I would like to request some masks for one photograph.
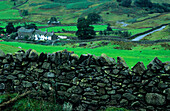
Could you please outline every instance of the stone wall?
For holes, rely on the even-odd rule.
[[[117,62],[112,58],[104,54],[98,57],[94,55],[88,54],[82,54],[80,57],[72,52],[65,50],[53,53],[41,53],[39,56],[35,50],[30,49],[25,52],[21,50],[13,54],[4,54],[2,50],[0,50],[0,93],[2,94],[8,92],[18,92],[22,93],[26,90],[32,90],[30,97],[37,98],[37,99],[42,98],[49,100],[55,99],[60,103],[64,102],[69,102],[73,104],[74,110],[82,111],[89,110],[87,111],[93,110],[102,109],[109,106],[122,107],[134,110],[143,111],[170,111],[170,62],[162,63],[157,57],[147,65],[147,69],[145,68],[143,63],[139,62],[131,69],[128,67],[123,58],[117,56]]]

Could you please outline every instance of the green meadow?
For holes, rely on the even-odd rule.
[[[15,19],[22,19],[22,17],[20,17],[20,15],[18,11],[19,10],[7,10],[3,11],[0,11],[0,15],[4,15],[0,17],[0,19],[6,20],[5,19],[7,20],[12,19],[10,20]]]
[[[55,31],[56,32],[60,31],[61,32],[63,28],[65,31],[77,31],[77,29],[78,31],[77,26],[54,26],[56,27],[53,27],[43,28],[39,30],[45,31],[46,29],[50,32]],[[102,31],[106,29],[107,27],[107,25],[91,25],[93,26],[95,31],[99,31],[102,30]]]
[[[89,54],[87,53],[93,54],[97,56],[99,56],[103,53],[105,53],[107,55],[116,59],[117,57],[118,56],[123,57],[128,65],[130,67],[134,66],[137,62],[142,61],[145,65],[145,66],[152,60],[156,57],[158,57],[161,61],[165,62],[170,60],[170,52],[169,50],[165,50],[165,47],[161,47],[163,46],[161,44],[149,45],[140,45],[132,46],[132,50],[127,50],[115,49],[115,47],[119,47],[119,45],[115,45],[114,42],[110,42],[110,44],[109,45],[96,48],[93,49],[89,47],[96,44],[100,44],[101,40],[100,42],[95,42],[92,44],[88,43],[88,46],[86,47],[78,47],[79,44],[70,44],[62,46],[48,46],[32,44],[23,43],[15,42],[1,42],[0,45],[0,49],[1,49],[6,53],[13,53],[21,49],[17,47],[21,47],[23,50],[34,49],[39,53],[44,52],[51,53],[66,49],[70,51],[74,51],[74,53],[79,55],[80,56],[82,54]],[[126,43],[122,45],[127,45],[132,43]]]

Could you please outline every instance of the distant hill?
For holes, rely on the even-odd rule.
[[[141,8],[134,6],[134,0],[132,0],[132,6],[128,7],[119,6],[119,3],[115,0],[63,0],[14,0],[16,1],[11,0],[7,0],[5,1],[0,1],[0,6],[2,3],[6,5],[2,8],[0,8],[0,14],[5,14],[2,12],[6,11],[5,13],[9,12],[8,15],[3,16],[5,17],[0,17],[0,21],[5,21],[26,22],[35,22],[39,23],[46,24],[49,19],[54,16],[55,17],[63,24],[76,24],[78,18],[81,17],[85,17],[90,13],[94,12],[99,14],[103,19],[103,23],[111,23],[109,24],[114,25],[118,22],[116,21],[121,21],[126,22],[133,25],[133,26],[137,27],[139,25],[135,25],[133,24],[138,23],[136,21],[148,18],[150,18],[154,21],[152,17],[160,14],[156,13],[151,13],[145,8]],[[163,23],[168,23],[169,21],[165,19],[167,18],[165,17],[169,18],[170,15],[166,13],[162,13],[164,17],[160,19],[164,21]],[[153,3],[170,3],[170,1],[164,0],[152,0]],[[28,10],[28,15],[26,16],[21,16],[24,10]],[[155,18],[156,23],[158,19]],[[13,10],[12,7],[16,7]],[[150,24],[153,25],[157,25],[155,24]]]

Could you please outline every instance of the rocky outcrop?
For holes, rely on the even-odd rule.
[[[158,110],[159,111],[166,111],[170,110],[170,104],[169,106],[170,98],[170,62],[163,63],[157,58],[150,62],[146,69],[143,63],[139,62],[130,70],[125,61],[122,57],[117,57],[117,62],[112,58],[104,54],[98,57],[94,55],[88,54],[82,54],[80,57],[72,52],[65,50],[52,53],[42,53],[39,55],[35,50],[29,49],[27,52],[19,51],[13,54],[4,54],[2,50],[0,50],[0,93],[13,92],[23,92],[26,90],[32,90],[32,93],[30,97],[37,98],[41,97],[48,100],[56,100],[62,102],[66,101],[73,105],[74,109],[78,111],[95,110],[102,109],[111,106],[122,107],[134,110],[138,110],[145,111],[147,110],[152,111]]]

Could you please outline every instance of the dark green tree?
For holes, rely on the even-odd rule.
[[[10,34],[16,31],[15,30],[15,29],[12,22],[11,23],[10,21],[6,27],[6,31],[9,35]]]
[[[51,17],[50,20],[50,22],[57,21],[56,17]]]
[[[123,0],[117,0],[117,2],[121,2]]]
[[[92,26],[90,26],[90,24],[88,20],[84,18],[79,18],[77,22],[77,26],[78,30],[77,29],[76,35],[77,35],[79,39],[90,39],[94,37],[95,34],[96,36],[95,30],[94,32],[94,27]]]
[[[87,19],[90,23],[91,24],[95,24],[101,21],[102,21],[102,17],[98,14],[94,13],[90,13],[90,15],[89,13]]]
[[[38,30],[37,26],[35,24],[31,23],[32,24],[25,24],[24,28],[25,27],[27,29],[34,29]]]
[[[5,34],[4,28],[0,27],[0,34]]]
[[[111,29],[110,24],[108,24],[107,29],[107,31],[112,31],[112,27]]]
[[[139,7],[152,7],[152,2],[149,0],[135,0],[134,4]]]
[[[122,0],[120,4],[121,6],[126,7],[130,7],[132,2],[132,0]]]
[[[28,10],[22,10],[22,14],[23,16],[27,16],[28,14]]]

